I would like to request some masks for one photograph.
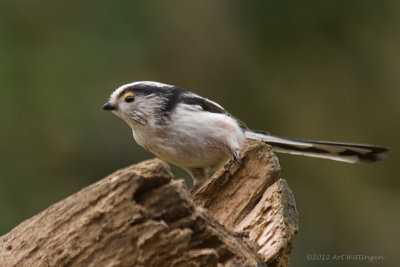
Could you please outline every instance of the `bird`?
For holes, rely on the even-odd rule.
[[[192,191],[196,191],[207,179],[210,171],[216,170],[230,159],[237,164],[241,164],[240,153],[249,139],[260,140],[270,145],[273,151],[327,159],[351,163],[371,163],[382,160],[384,154],[390,150],[386,147],[362,144],[295,139],[277,136],[261,131],[251,130],[241,121],[233,116],[217,103],[185,89],[172,85],[150,81],[137,81],[120,86],[111,94],[108,100],[103,106],[104,110],[110,111],[122,119],[131,127],[136,143],[163,160],[186,170],[193,179]]]

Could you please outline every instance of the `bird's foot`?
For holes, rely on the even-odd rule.
[[[235,151],[232,155],[232,160],[234,164],[241,165],[241,166],[243,165],[243,161],[241,159],[240,153],[239,151]]]

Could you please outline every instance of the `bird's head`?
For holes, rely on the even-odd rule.
[[[173,86],[156,82],[141,81],[128,84],[119,87],[112,93],[108,101],[103,105],[103,109],[111,111],[124,120],[132,127],[138,125],[146,125],[153,124],[169,111],[168,109],[171,105],[173,101],[177,101],[176,96],[183,90]]]

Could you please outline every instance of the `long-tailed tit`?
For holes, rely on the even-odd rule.
[[[124,85],[115,90],[111,95],[108,102],[104,104],[103,109],[110,110],[125,121],[133,129],[133,137],[139,145],[166,161],[181,167],[189,172],[194,180],[195,189],[208,178],[207,171],[216,169],[231,158],[240,163],[240,153],[244,146],[246,139],[255,139],[264,141],[272,146],[273,151],[328,159],[353,163],[358,162],[372,163],[380,160],[383,153],[387,152],[388,148],[363,144],[344,143],[283,138],[251,130],[242,122],[232,116],[220,105],[208,99],[186,90],[170,85],[154,82],[142,81]]]

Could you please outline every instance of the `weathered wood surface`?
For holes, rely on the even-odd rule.
[[[258,252],[270,266],[287,266],[288,258],[293,246],[293,238],[298,229],[298,215],[293,194],[285,180],[280,178],[280,166],[278,160],[268,145],[258,141],[251,141],[247,147],[241,154],[242,166],[235,165],[233,162],[229,162],[209,179],[206,183],[193,197],[196,204],[205,208],[224,226],[236,232],[248,234],[249,239],[256,242],[258,246]]]
[[[288,264],[287,258],[290,253],[293,235],[297,228],[297,216],[293,196],[285,181],[279,179],[279,163],[267,145],[252,142],[242,154],[242,167],[229,163],[209,180],[194,196],[195,205],[181,180],[173,180],[167,164],[157,159],[147,161],[118,171],[71,196],[51,206],[44,211],[20,224],[9,233],[0,237],[0,266],[263,266],[267,261],[269,266],[284,266]]]

